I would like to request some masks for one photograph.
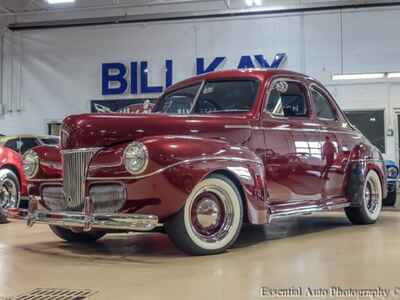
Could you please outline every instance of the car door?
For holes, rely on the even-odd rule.
[[[277,78],[270,83],[261,122],[264,130],[265,150],[263,158],[266,169],[266,177],[271,204],[308,205],[317,204],[321,198],[321,182],[318,164],[320,160],[314,158],[320,150],[319,139],[319,124],[313,121],[308,92],[302,81],[291,78]]]
[[[346,144],[346,140],[345,136],[347,131],[346,125],[348,124],[342,120],[340,114],[337,110],[333,100],[327,91],[314,82],[310,87],[310,93],[315,109],[315,113],[317,121],[320,125],[321,157],[321,164],[322,194],[325,201],[329,204],[333,204],[337,201],[343,201],[344,190],[343,181],[344,183],[345,170],[350,152],[350,150]]]

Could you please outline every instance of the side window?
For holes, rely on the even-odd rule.
[[[38,146],[39,144],[36,138],[22,138],[21,141],[21,145],[20,150],[23,155],[26,151],[27,151],[33,148],[34,147]]]
[[[276,81],[273,86],[267,101],[266,110],[275,116],[286,117],[304,117],[308,115],[306,91],[305,87],[301,84],[296,82],[284,81]]]
[[[311,89],[311,94],[315,104],[317,118],[321,118],[335,120],[337,119],[337,115],[333,108],[332,107],[329,101],[323,94],[318,91],[314,89]]]
[[[4,146],[13,150],[17,152],[19,152],[19,150],[17,142],[19,140],[15,139],[10,139],[12,140],[8,140],[4,145]]]

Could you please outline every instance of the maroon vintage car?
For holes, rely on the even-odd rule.
[[[86,114],[69,116],[63,121],[60,148],[39,146],[24,155],[25,174],[29,179],[30,207],[28,211],[14,209],[10,212],[14,217],[27,219],[29,225],[36,223],[48,223],[56,235],[67,241],[95,241],[110,232],[133,231],[152,231],[163,227],[177,247],[190,254],[199,255],[219,253],[231,246],[237,238],[243,223],[265,224],[279,218],[325,210],[343,208],[353,224],[371,224],[378,219],[387,189],[384,163],[380,152],[355,128],[350,124],[328,91],[317,81],[305,75],[283,70],[234,70],[204,74],[173,85],[160,98],[151,114]]]

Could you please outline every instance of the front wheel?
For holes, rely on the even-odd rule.
[[[103,237],[106,233],[101,231],[85,232],[75,232],[69,229],[62,227],[53,225],[49,225],[50,229],[60,238],[68,242],[85,243],[92,243]]]
[[[210,255],[223,252],[235,242],[241,230],[243,219],[243,205],[240,193],[237,187],[231,180],[224,176],[215,174],[205,179],[196,185],[186,202],[184,207],[175,215],[165,222],[165,228],[169,236],[176,246],[183,251],[191,255]]]
[[[10,208],[18,208],[20,199],[20,184],[17,176],[12,170],[6,169],[0,169],[0,206],[6,210]]]
[[[345,208],[346,215],[352,224],[360,225],[367,224],[371,224],[376,222],[380,214],[382,207],[382,185],[379,176],[375,171],[372,170],[367,173],[363,188],[363,192],[359,195],[363,198],[359,200],[360,206],[356,207],[349,207]]]

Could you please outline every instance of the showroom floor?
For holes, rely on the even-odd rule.
[[[188,257],[177,251],[165,235],[153,234],[108,235],[95,245],[87,246],[66,244],[54,236],[46,226],[38,225],[31,229],[18,222],[0,225],[0,299],[5,296],[14,296],[38,288],[90,289],[97,293],[89,299],[179,299],[239,299],[259,298],[259,288],[263,286],[280,288],[295,287],[327,288],[332,286],[370,288],[379,286],[389,288],[399,285],[400,245],[400,213],[390,210],[384,212],[377,224],[370,226],[351,226],[342,212],[334,212],[283,220],[268,226],[249,226],[245,228],[234,248],[225,254],[205,257]]]

